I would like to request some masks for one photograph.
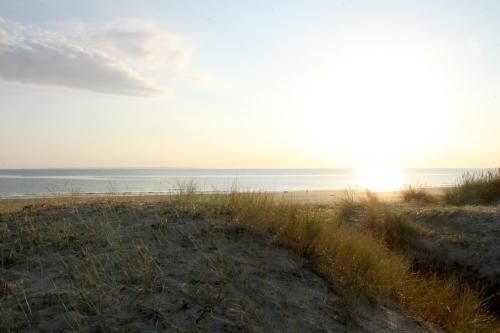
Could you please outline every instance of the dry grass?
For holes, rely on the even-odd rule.
[[[232,222],[253,233],[264,235],[273,234],[288,239],[287,244],[298,253],[311,258],[314,268],[326,277],[341,280],[346,288],[346,293],[354,304],[358,297],[367,296],[381,300],[387,298],[395,299],[406,308],[410,315],[439,325],[453,332],[492,332],[498,323],[494,317],[488,315],[484,307],[484,301],[468,287],[458,281],[423,275],[412,271],[410,263],[403,255],[390,249],[404,246],[416,233],[427,232],[423,230],[417,230],[401,216],[390,212],[386,206],[377,202],[375,197],[369,196],[368,204],[370,211],[370,233],[359,233],[339,222],[335,215],[322,213],[300,205],[277,201],[264,194],[254,193],[233,193],[227,196],[213,196],[206,203],[212,212],[229,214]]]
[[[312,268],[325,277],[343,283],[346,306],[355,312],[357,301],[366,297],[381,301],[389,299],[400,303],[412,317],[437,324],[453,332],[493,332],[498,326],[498,321],[486,312],[483,299],[458,281],[430,276],[413,271],[410,262],[399,250],[407,245],[415,235],[426,231],[416,229],[403,216],[393,213],[372,194],[364,204],[366,225],[363,233],[341,222],[356,213],[356,202],[349,195],[334,213],[281,200],[262,193],[238,193],[203,195],[197,193],[193,183],[186,187],[181,187],[178,194],[169,198],[164,203],[175,217],[224,217],[229,222],[226,227],[242,229],[252,234],[273,237],[309,260]],[[33,206],[24,210],[8,207],[9,221],[2,220],[1,242],[2,266],[6,267],[12,261],[29,267],[36,266],[42,252],[54,250],[54,246],[76,252],[75,261],[61,260],[61,272],[70,277],[71,283],[64,287],[76,297],[58,296],[57,302],[74,330],[80,330],[86,324],[81,322],[82,315],[96,317],[95,328],[106,330],[115,310],[125,306],[119,290],[125,285],[129,293],[138,298],[155,290],[162,291],[161,278],[165,273],[158,264],[159,258],[150,245],[141,241],[140,231],[123,230],[114,213],[137,214],[139,202],[105,201],[100,218],[91,222],[80,216],[80,205],[69,200],[50,204],[68,207],[72,212],[73,222],[81,218],[85,223],[64,224],[64,217],[54,216],[48,225],[37,225],[29,218],[34,214],[46,214]],[[223,258],[212,266],[224,284],[235,273]],[[158,237],[169,232],[168,219],[160,215],[157,222],[150,227],[159,232]],[[5,308],[5,329],[15,331],[16,319]],[[22,304],[23,300],[18,300],[27,321],[31,323],[30,310]]]
[[[446,203],[455,205],[476,204],[495,204],[500,203],[500,169],[478,174],[474,174],[468,173],[463,175],[461,181],[454,187],[447,189],[444,195],[444,199]]]
[[[403,190],[401,194],[403,201],[408,203],[429,204],[436,203],[438,202],[438,198],[427,192],[425,188],[417,188],[412,186],[408,186]]]
[[[344,194],[335,204],[335,208],[337,217],[341,220],[349,221],[355,214],[359,207],[359,203],[356,199],[356,191],[351,189],[347,189],[349,190],[345,190]]]
[[[361,223],[365,231],[369,232],[372,236],[381,241],[392,250],[402,253],[406,253],[419,247],[418,243],[421,237],[428,237],[432,235],[431,231],[413,222],[404,214],[395,211],[387,204],[379,200],[377,196],[372,193],[368,193],[367,198],[361,207],[364,213]]]

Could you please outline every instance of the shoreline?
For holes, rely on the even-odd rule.
[[[383,191],[364,189],[356,189],[347,188],[343,189],[329,189],[307,190],[290,190],[272,191],[249,190],[235,191],[241,193],[263,193],[275,196],[282,196],[296,200],[316,201],[317,200],[323,202],[331,197],[334,199],[341,197],[347,192],[352,192],[356,195],[362,195],[368,191],[375,193],[383,199],[392,199],[403,192],[405,188],[394,190]],[[42,193],[38,194],[27,194],[5,195],[0,195],[0,201],[13,200],[32,200],[55,199],[80,198],[104,198],[108,197],[119,198],[137,198],[160,197],[170,197],[179,193],[177,190],[161,192],[120,192],[116,193],[110,192],[63,193],[50,195]],[[423,188],[431,194],[440,194],[447,188],[452,187],[450,186],[416,187],[417,188]],[[194,191],[199,195],[228,194],[233,191]]]

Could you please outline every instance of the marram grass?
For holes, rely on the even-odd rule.
[[[400,304],[411,317],[436,324],[451,332],[498,332],[498,320],[486,312],[484,300],[465,284],[453,279],[444,279],[436,276],[413,271],[410,261],[399,251],[419,230],[414,230],[407,222],[371,196],[366,203],[368,227],[359,231],[345,223],[357,202],[347,199],[332,211],[289,202],[264,193],[233,193],[205,195],[197,193],[194,184],[189,184],[176,195],[165,198],[145,198],[149,204],[160,203],[169,207],[175,215],[206,218],[225,217],[227,228],[237,228],[258,236],[273,237],[310,261],[311,267],[327,279],[340,282],[344,290],[345,305],[355,310],[357,300],[366,297],[383,302],[389,299]],[[61,271],[70,276],[74,284],[70,292],[54,295],[67,311],[67,320],[74,330],[80,331],[84,325],[77,316],[73,316],[75,307],[103,319],[115,307],[123,306],[123,301],[117,291],[122,280],[133,286],[131,291],[140,295],[148,295],[149,291],[163,288],[161,282],[165,272],[157,265],[158,255],[140,239],[140,230],[131,235],[115,218],[114,210],[130,214],[140,214],[140,203],[131,198],[96,198],[89,200],[105,208],[98,212],[96,220],[79,224],[78,229],[62,220],[55,220],[43,227],[30,220],[30,215],[41,203],[35,203],[24,216],[16,202],[6,202],[0,208],[6,214],[20,210],[25,219],[17,221],[13,228],[0,228],[0,235],[3,245],[26,254],[28,265],[37,265],[36,258],[49,245],[64,248],[74,248],[82,259],[76,262],[61,262]],[[51,205],[68,207],[78,219],[84,200],[71,198],[67,199],[51,199],[46,201]],[[168,221],[160,218],[154,227],[161,242],[160,233],[168,232]],[[114,249],[111,255],[102,255],[92,249],[101,246]],[[31,320],[30,309],[19,300],[27,321]],[[4,316],[5,323],[16,324],[6,310]],[[225,279],[228,273],[222,270],[220,275]],[[2,286],[8,289],[14,286]]]
[[[310,258],[313,268],[327,278],[339,280],[343,283],[351,303],[355,303],[357,297],[367,296],[380,300],[387,298],[395,300],[404,307],[410,316],[436,324],[452,332],[500,332],[498,320],[486,312],[484,300],[469,287],[457,280],[440,278],[434,275],[421,274],[413,271],[409,261],[401,252],[391,250],[387,242],[379,239],[370,232],[358,232],[339,222],[337,214],[329,214],[310,207],[283,201],[262,193],[233,193],[225,195],[198,196],[198,215],[202,211],[211,214],[227,214],[233,223],[254,234],[267,235],[272,234],[285,238],[287,245],[299,254]],[[385,207],[377,223],[386,223],[400,246],[404,244],[402,240],[414,231]]]

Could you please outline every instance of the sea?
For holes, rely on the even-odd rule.
[[[149,195],[174,193],[187,184],[194,184],[199,192],[222,192],[234,190],[245,191],[271,191],[276,192],[351,189],[361,189],[365,185],[360,182],[359,171],[355,169],[198,169],[176,168],[110,168],[99,169],[0,169],[0,198],[61,196],[70,195]],[[466,173],[480,173],[489,169],[408,169],[403,171],[397,187],[401,188],[405,186],[443,187],[454,185]],[[371,176],[377,178],[377,174]]]

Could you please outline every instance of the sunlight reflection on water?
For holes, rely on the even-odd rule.
[[[388,191],[397,190],[402,188],[404,184],[404,173],[403,169],[399,168],[391,167],[373,167],[371,168],[361,168],[357,170],[357,187],[364,189],[368,189],[376,191]]]

